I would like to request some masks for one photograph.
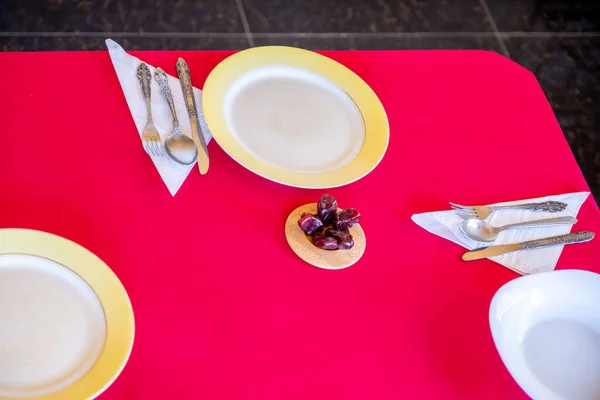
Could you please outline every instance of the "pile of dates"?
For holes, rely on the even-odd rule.
[[[360,221],[360,214],[357,210],[352,208],[337,212],[338,206],[336,199],[332,195],[324,194],[317,204],[317,215],[307,213],[303,213],[298,221],[298,224],[305,234],[311,236],[313,244],[317,247],[324,250],[346,250],[351,248],[355,245],[353,238],[348,229]]]

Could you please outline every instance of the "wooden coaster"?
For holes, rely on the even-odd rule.
[[[298,221],[302,213],[307,212],[313,214],[317,214],[317,203],[310,203],[302,206],[294,210],[288,217],[285,226],[285,234],[288,242],[293,251],[303,260],[312,265],[320,268],[333,270],[342,269],[350,266],[357,262],[363,255],[366,247],[366,238],[363,230],[359,223],[349,229],[353,237],[355,244],[350,250],[334,250],[330,251],[317,248],[312,242],[310,237],[306,235],[298,225]]]

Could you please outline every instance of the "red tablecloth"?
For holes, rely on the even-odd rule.
[[[178,194],[172,198],[142,147],[107,52],[0,54],[0,108],[2,128],[0,135],[0,227],[19,227],[49,231],[82,244],[101,258],[116,272],[130,294],[136,318],[136,336],[132,355],[122,374],[100,399],[452,399],[513,399],[526,397],[507,372],[496,352],[488,327],[488,307],[495,290],[517,275],[490,261],[462,263],[463,249],[418,227],[410,219],[411,214],[448,208],[448,200],[470,205],[589,190],[534,75],[510,61],[493,53],[474,51],[407,51],[403,52],[329,52],[325,54],[351,68],[375,89],[388,113],[391,131],[390,146],[381,164],[368,177],[348,186],[331,190],[342,207],[354,206],[361,211],[368,244],[364,257],[348,270],[325,271],[303,263],[287,246],[283,226],[288,213],[301,204],[315,201],[324,192],[285,187],[254,175],[229,158],[214,141],[209,146],[212,170],[203,178],[194,169]],[[229,52],[139,52],[135,55],[175,75],[175,59],[182,55],[189,63],[194,83],[200,87],[208,73]],[[588,244],[565,247],[557,268],[578,268],[600,272],[600,238]],[[581,209],[576,230],[600,231],[600,212],[590,196]]]

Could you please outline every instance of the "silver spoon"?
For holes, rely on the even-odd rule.
[[[198,150],[193,140],[185,135],[181,134],[171,91],[168,82],[168,78],[165,72],[160,68],[156,68],[154,78],[158,83],[164,96],[168,102],[173,118],[173,132],[166,140],[164,145],[166,151],[173,160],[184,165],[191,165],[197,158]]]
[[[566,225],[572,225],[576,223],[577,219],[573,217],[558,217],[556,218],[544,219],[526,222],[518,223],[495,227],[483,220],[477,219],[468,219],[461,222],[459,228],[462,233],[473,240],[481,242],[492,242],[496,240],[499,232],[507,229],[535,227],[549,226]]]

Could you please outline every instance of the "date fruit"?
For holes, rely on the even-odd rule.
[[[303,213],[298,221],[299,226],[305,234],[309,236],[315,246],[324,250],[344,250],[351,249],[354,245],[353,237],[348,229],[360,222],[361,214],[355,209],[351,208],[337,213],[338,205],[336,199],[332,196],[328,194],[324,194],[317,204],[317,216],[307,212]]]
[[[346,250],[352,248],[354,245],[354,241],[352,236],[348,230],[339,230],[331,228],[325,229],[325,235],[333,237],[337,240],[338,244],[338,249]]]
[[[338,244],[337,240],[333,237],[324,235],[318,232],[313,235],[312,238],[313,244],[317,247],[324,250],[334,250],[338,249]]]
[[[317,204],[318,215],[321,219],[326,224],[331,221],[334,217],[337,211],[338,206],[336,199],[332,196],[328,194],[324,194],[321,198]]]
[[[323,226],[323,222],[318,217],[306,212],[301,215],[301,217],[298,221],[298,224],[305,234],[310,235],[316,232],[319,228]]]
[[[360,222],[361,214],[355,209],[351,208],[340,212],[336,216],[334,222],[334,227],[339,230],[343,230],[348,229],[356,224]]]

